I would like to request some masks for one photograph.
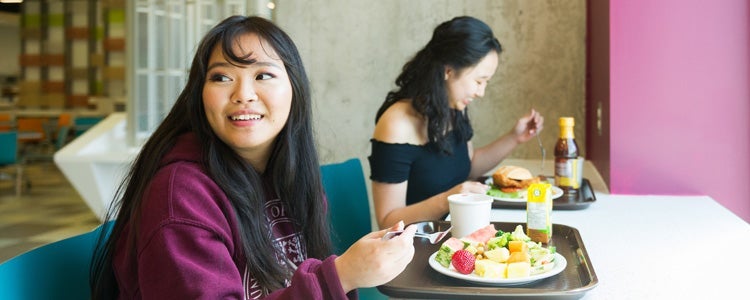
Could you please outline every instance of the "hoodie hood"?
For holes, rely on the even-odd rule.
[[[161,163],[162,166],[181,161],[187,161],[196,163],[203,166],[203,148],[196,135],[190,131],[177,137],[176,141],[172,149],[162,158]]]

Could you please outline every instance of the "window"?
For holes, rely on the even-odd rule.
[[[127,2],[127,14],[134,17],[129,18],[127,32],[127,75],[128,145],[139,145],[147,139],[169,111],[184,86],[195,49],[204,33],[225,17],[236,14],[247,14],[246,4],[251,1],[239,0],[220,0],[216,1],[196,0],[137,0]]]

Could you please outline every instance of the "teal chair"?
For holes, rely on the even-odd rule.
[[[96,228],[95,230],[36,248],[0,264],[0,298],[12,300],[17,299],[31,300],[38,299],[90,299],[89,277],[89,268],[95,245],[103,229],[110,232],[113,223],[111,221]]]
[[[365,235],[371,232],[369,201],[363,170],[359,159],[355,158],[339,163],[321,165],[322,180],[328,203],[329,218],[331,226],[331,234],[335,253],[340,255],[355,242]],[[359,289],[360,299],[388,299],[374,287]]]
[[[68,141],[68,137],[71,130],[70,126],[63,125],[58,128],[58,130],[55,142],[55,151],[57,151],[64,147],[67,143]]]
[[[102,117],[76,117],[74,120],[74,125],[75,137],[79,137],[80,136],[86,131],[97,124],[98,123],[104,118]]]
[[[20,196],[23,188],[24,175],[23,161],[19,155],[18,147],[19,147],[17,132],[15,131],[0,131],[0,167],[6,167],[15,166],[16,170],[14,174],[0,173],[0,180],[11,179],[15,179],[15,184],[16,196]],[[27,181],[27,186],[29,186],[31,182]]]

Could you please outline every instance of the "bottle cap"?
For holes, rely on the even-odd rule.
[[[559,120],[559,126],[564,127],[573,127],[575,124],[574,118],[572,117],[560,117]]]

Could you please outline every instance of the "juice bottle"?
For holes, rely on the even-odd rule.
[[[579,189],[579,184],[577,179],[579,170],[578,165],[579,149],[574,136],[574,128],[575,122],[573,117],[561,117],[559,120],[560,134],[554,150],[555,158],[555,184],[563,190],[564,196],[570,199],[574,199],[578,197]]]
[[[527,191],[527,234],[533,242],[549,243],[552,236],[552,229],[551,214],[553,207],[553,203],[551,195],[551,185],[548,183],[535,183],[530,185]]]

